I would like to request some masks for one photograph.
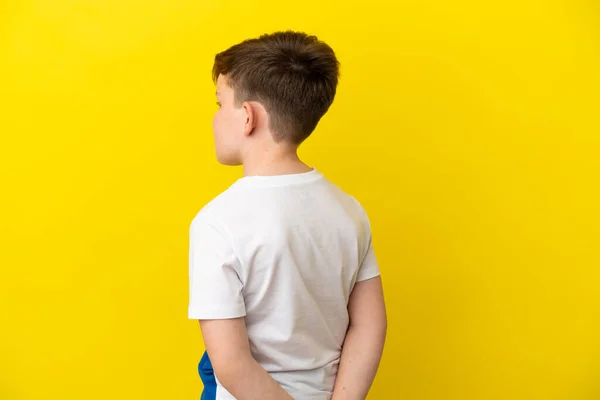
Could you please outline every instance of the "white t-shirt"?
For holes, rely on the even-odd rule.
[[[343,343],[349,323],[347,307],[350,294],[356,282],[376,277],[380,273],[372,245],[370,223],[362,205],[314,169],[307,173],[272,176],[250,176],[241,178],[202,209],[191,222],[189,261],[190,294],[188,315],[190,319],[219,319],[245,317],[252,354],[259,364],[296,400],[326,400],[330,398],[334,385]],[[220,385],[217,377],[217,400],[234,398]]]

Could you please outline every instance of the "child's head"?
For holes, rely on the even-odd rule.
[[[329,46],[316,38],[302,33],[287,31],[266,35],[237,44],[216,56],[213,71],[213,78],[217,86],[217,95],[219,106],[213,121],[217,159],[225,165],[241,165],[248,152],[266,151],[270,147],[283,147],[295,149],[313,132],[321,118],[328,110],[334,99],[338,82],[339,64],[334,52]]]

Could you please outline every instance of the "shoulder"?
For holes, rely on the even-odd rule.
[[[351,200],[352,201],[357,212],[362,218],[368,222],[369,220],[368,214],[365,208],[361,202],[355,197],[350,195],[348,195]]]
[[[372,236],[372,229],[370,220],[367,212],[365,208],[359,200],[353,196],[349,196],[354,205],[357,224],[365,240],[370,241]]]
[[[366,210],[362,203],[352,194],[346,191],[334,183],[328,180],[329,185],[336,194],[337,199],[344,207],[347,211],[351,213],[355,220],[368,223],[369,221],[368,215]]]
[[[358,235],[364,240],[370,240],[371,234],[371,223],[366,209],[358,198],[349,192],[343,189],[332,181],[328,181],[329,186],[335,195],[337,203],[342,206],[347,216],[351,218],[357,230]]]
[[[204,206],[194,215],[190,224],[190,233],[206,231],[207,227],[222,234],[226,233],[225,221],[227,220],[227,215],[233,208],[234,210],[233,203],[236,196],[236,187],[233,185],[226,190],[219,194]]]
[[[371,234],[371,222],[367,210],[358,198],[354,195],[333,184],[332,184],[337,192],[338,199],[345,209],[348,215],[350,215],[355,225],[359,235],[361,237],[365,240],[370,240]]]

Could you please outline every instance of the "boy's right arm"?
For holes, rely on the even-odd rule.
[[[333,393],[331,400],[364,400],[372,385],[382,356],[387,328],[387,319],[381,279],[378,275],[377,277],[356,283],[349,300],[348,309],[350,317],[350,323],[344,343],[339,368]]]

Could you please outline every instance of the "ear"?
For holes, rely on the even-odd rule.
[[[256,126],[256,111],[250,102],[243,102],[242,106],[244,113],[245,119],[244,124],[245,122],[244,129],[244,135],[247,136],[251,135],[254,130]]]

